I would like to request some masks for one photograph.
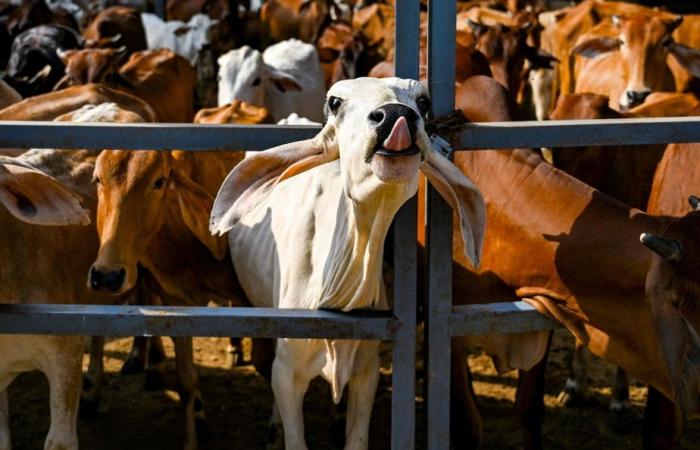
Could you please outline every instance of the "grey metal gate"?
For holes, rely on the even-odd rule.
[[[415,448],[416,278],[416,198],[402,207],[396,218],[394,251],[395,267],[393,312],[384,313],[361,311],[349,313],[261,308],[226,308],[64,305],[0,305],[0,333],[103,335],[121,336],[152,335],[232,336],[379,339],[393,341],[392,450]],[[428,298],[425,310],[426,402],[427,448],[431,450],[449,449],[450,340],[453,336],[530,331],[555,328],[557,324],[539,314],[530,306],[521,302],[453,307],[451,289],[452,213],[431,188],[427,196]],[[163,124],[107,124],[36,122],[0,122],[0,148],[177,149],[195,151],[218,150],[262,150],[282,143],[309,138],[317,133],[319,127],[305,127]],[[575,121],[466,124],[454,147],[463,149],[630,144],[650,144],[674,142],[700,142],[700,118],[668,118],[664,119],[625,119],[601,121]],[[453,26],[456,14],[456,0],[429,0],[428,79],[435,116],[444,116],[454,108],[455,30]],[[419,78],[420,0],[396,0],[396,75],[407,78]],[[164,3],[160,0],[158,10],[164,13]]]

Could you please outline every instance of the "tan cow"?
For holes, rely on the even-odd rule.
[[[3,270],[1,275],[2,301],[6,303],[100,304],[113,299],[91,292],[80,279],[89,267],[99,245],[95,226],[85,227],[94,219],[95,189],[89,182],[98,151],[43,150],[29,151],[17,158],[1,157],[0,201],[5,207],[0,212],[0,226],[4,235],[9,236],[2,248]],[[77,416],[80,391],[84,338],[79,336],[23,335],[1,335],[0,340],[0,426],[0,448],[10,449],[6,388],[21,371],[40,370],[48,377],[50,389],[51,424],[44,448],[52,450],[77,450]],[[57,119],[76,121],[112,121],[115,117],[134,118],[134,113],[120,109],[112,103],[95,107],[90,105]],[[37,225],[59,225],[54,227]]]
[[[0,110],[6,107],[18,102],[22,100],[22,98],[16,90],[11,87],[4,81],[0,80]]]

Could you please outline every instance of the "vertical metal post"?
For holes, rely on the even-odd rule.
[[[154,0],[155,14],[163,20],[165,21],[166,19],[166,0]]]
[[[426,232],[428,267],[428,289],[425,316],[426,371],[425,379],[427,450],[448,450],[450,446],[450,372],[451,340],[449,330],[449,319],[452,307],[452,212],[433,187],[429,187],[427,197],[427,228]],[[429,0],[428,59],[428,81],[432,102],[434,116],[439,117],[452,111],[454,107],[455,54],[456,50],[455,38],[456,0]]]
[[[416,352],[417,266],[416,227],[417,205],[415,196],[407,202],[399,211],[394,222],[394,315],[400,321],[393,345],[392,388],[392,450],[415,449],[415,358]],[[419,74],[419,53],[420,5],[419,0],[396,0],[395,50],[395,73],[397,77],[418,79]]]

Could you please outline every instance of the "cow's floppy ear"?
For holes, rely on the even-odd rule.
[[[700,50],[675,42],[671,42],[669,45],[669,51],[674,57],[680,65],[695,77],[700,77]]]
[[[213,256],[219,260],[223,259],[226,255],[228,246],[227,238],[223,236],[213,236],[208,230],[208,224],[209,216],[213,206],[214,200],[212,196],[198,184],[186,175],[175,169],[173,172],[173,176],[176,187],[180,212],[184,222],[193,234],[209,249]]]
[[[325,132],[323,131],[313,139],[286,144],[248,156],[231,171],[224,181],[216,197],[211,214],[209,228],[212,234],[223,234],[230,230],[244,214],[262,201],[271,191],[276,183],[322,164],[338,158],[338,152],[336,148],[330,146]]]
[[[430,151],[421,166],[421,170],[433,186],[447,202],[458,216],[460,221],[460,229],[466,255],[474,267],[478,267],[482,248],[486,221],[486,206],[482,195],[478,188],[451,162],[436,151]]]
[[[594,58],[602,54],[617,50],[621,44],[621,40],[617,38],[605,37],[601,37],[599,38],[594,38],[583,42],[575,46],[571,51],[574,54],[578,54],[586,58]]]
[[[302,88],[295,79],[288,74],[272,67],[268,65],[267,70],[268,78],[275,84],[276,88],[282,92],[293,91],[301,91]]]
[[[42,172],[32,168],[3,161],[0,165],[0,201],[12,215],[18,219],[31,224],[42,225],[60,225],[77,224],[86,225],[90,223],[88,211],[83,208],[80,203],[81,197],[57,180]]]

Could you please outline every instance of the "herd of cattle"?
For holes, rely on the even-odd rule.
[[[688,418],[697,412],[700,387],[700,197],[700,169],[691,145],[458,152],[452,164],[434,150],[425,128],[431,122],[429,93],[420,82],[394,78],[394,4],[348,0],[268,0],[263,3],[216,0],[172,0],[167,3],[167,22],[147,11],[153,6],[138,0],[0,0],[0,120],[46,120],[84,122],[151,122],[324,124],[316,138],[245,156],[244,152],[3,150],[0,159],[0,229],[3,235],[0,299],[12,303],[46,303],[263,306],[285,308],[388,309],[382,277],[384,240],[396,211],[412,195],[424,196],[426,177],[455,211],[453,302],[522,299],[567,327],[579,344],[561,402],[574,402],[582,394],[584,374],[580,352],[584,347],[620,367],[610,412],[620,417],[628,410],[627,373],[649,385],[643,440],[645,448],[675,448]],[[700,15],[681,15],[622,2],[590,0],[548,12],[536,1],[475,0],[458,3],[455,106],[468,121],[553,120],[700,115]],[[333,401],[338,403],[348,385],[346,449],[367,449],[370,416],[379,375],[378,343],[367,340],[254,340],[252,358],[258,371],[270,381],[275,397],[271,423],[282,430],[271,434],[270,446],[305,449],[302,399],[311,379],[321,374],[331,385]],[[77,413],[94,414],[101,397],[103,338],[92,338],[89,371],[82,375],[83,339],[71,336],[3,336],[0,340],[0,449],[11,448],[6,388],[21,371],[41,370],[49,379],[51,418],[45,449],[78,449]],[[454,340],[452,356],[452,441],[456,449],[478,447],[482,432],[465,355],[474,344],[488,350],[498,371],[521,370],[515,404],[523,425],[525,449],[542,448],[543,388],[550,333],[539,332]],[[198,449],[197,424],[205,418],[190,338],[174,338],[180,399],[185,411],[184,448]],[[137,338],[123,373],[145,371],[149,387],[161,385],[164,355],[160,338]],[[421,11],[421,79],[426,75],[427,16]],[[424,225],[419,224],[418,243],[425,245]]]

